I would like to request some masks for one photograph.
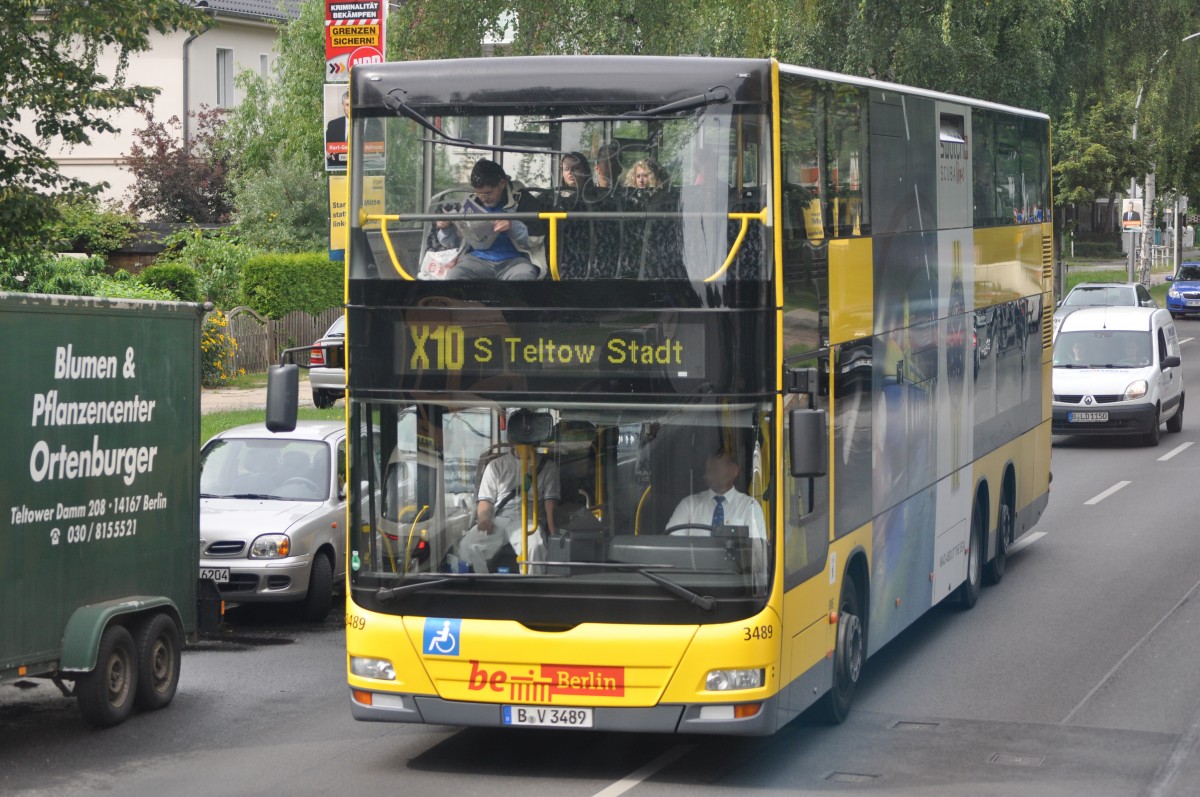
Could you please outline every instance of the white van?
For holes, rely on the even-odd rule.
[[[1053,407],[1052,428],[1053,434],[1138,434],[1148,446],[1158,445],[1161,424],[1165,422],[1169,432],[1180,432],[1183,423],[1184,393],[1178,336],[1169,312],[1164,309],[1122,306],[1079,309],[1064,319],[1053,344]]]

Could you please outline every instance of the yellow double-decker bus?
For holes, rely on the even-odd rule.
[[[346,640],[350,706],[359,720],[486,726],[543,726],[679,733],[767,734],[812,707],[834,722],[846,717],[865,661],[930,608],[947,599],[972,607],[984,582],[1001,580],[1009,547],[1038,520],[1048,498],[1050,443],[1051,206],[1048,121],[1044,114],[763,60],[630,57],[514,57],[356,66],[351,77],[352,121],[346,299],[349,439],[357,442],[349,486]],[[385,132],[385,152],[365,157],[357,141],[376,118]]]

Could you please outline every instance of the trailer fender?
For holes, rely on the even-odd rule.
[[[71,615],[64,630],[60,668],[63,673],[88,672],[95,668],[99,642],[104,630],[116,616],[140,614],[153,609],[166,608],[176,624],[180,624],[180,613],[172,600],[162,596],[135,596],[127,598],[99,603],[80,607]]]

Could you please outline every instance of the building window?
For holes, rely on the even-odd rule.
[[[233,105],[234,69],[233,50],[224,48],[216,48],[216,106],[229,108]]]
[[[263,78],[267,78],[269,73],[269,56],[266,54],[260,54],[259,58],[260,68],[260,73]]]

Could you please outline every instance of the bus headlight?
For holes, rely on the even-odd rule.
[[[765,673],[763,669],[745,669],[715,670],[708,673],[706,679],[706,691],[728,691],[761,688],[765,681]]]
[[[1146,395],[1149,386],[1145,380],[1137,380],[1128,386],[1123,396],[1123,400],[1132,400],[1140,398]]]
[[[289,555],[290,547],[290,540],[286,534],[267,534],[257,537],[251,544],[248,556],[252,559],[267,559],[284,558]]]
[[[350,660],[350,667],[352,674],[365,678],[393,681],[395,680],[395,669],[389,660],[352,656]]]

